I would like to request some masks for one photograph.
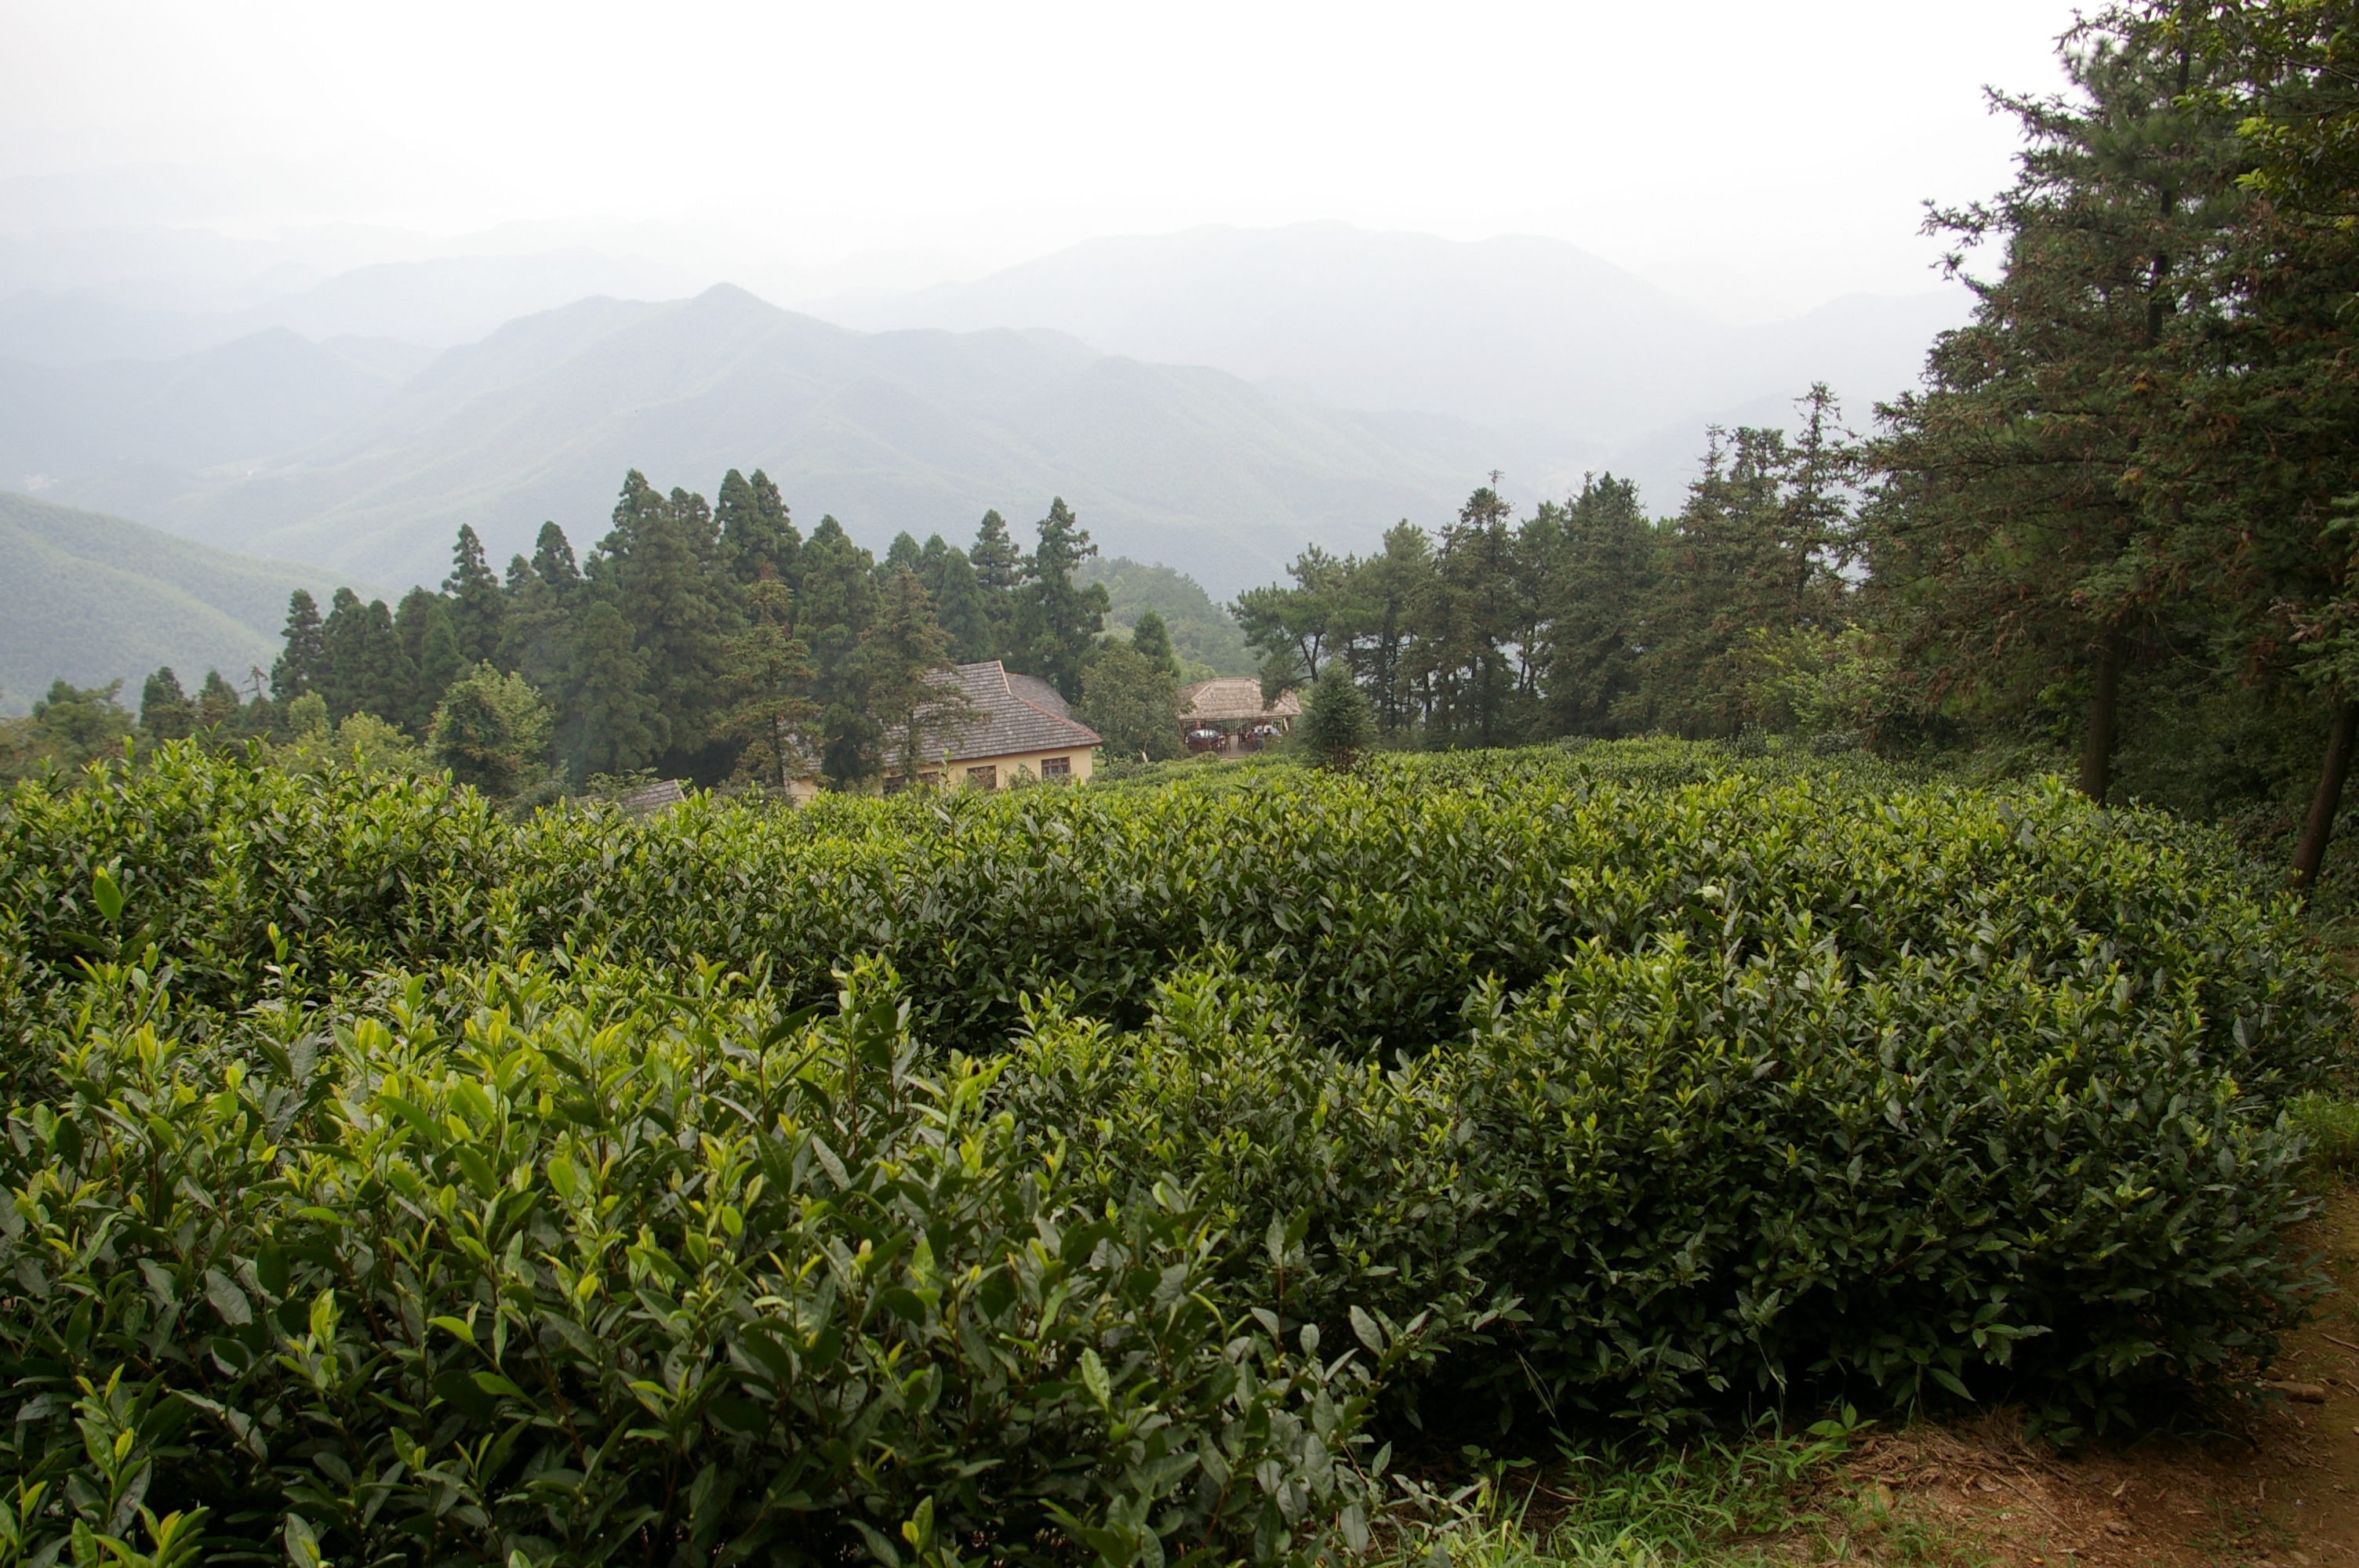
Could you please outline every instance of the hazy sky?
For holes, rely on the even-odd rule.
[[[0,0],[0,177],[96,176],[128,166],[166,165],[116,189],[106,216],[202,222],[251,234],[336,221],[454,234],[524,220],[615,219],[717,225],[714,246],[809,265],[872,251],[937,252],[941,272],[976,272],[1095,234],[1325,218],[1462,237],[1535,232],[1575,242],[1734,316],[1789,314],[1845,292],[1926,289],[1935,245],[1916,233],[1923,199],[1983,195],[2006,179],[2014,131],[1985,111],[1982,85],[2054,90],[2053,38],[2072,18],[2058,0],[1798,0],[1794,3],[1320,4],[756,4],[243,3],[239,0]],[[82,180],[1,189],[0,227],[26,228]]]

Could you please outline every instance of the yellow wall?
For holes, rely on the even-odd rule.
[[[952,787],[966,787],[967,771],[973,767],[988,765],[997,768],[997,787],[1006,789],[1017,775],[1019,768],[1027,770],[1034,783],[1042,780],[1041,763],[1051,757],[1064,757],[1070,760],[1071,774],[1062,782],[1083,783],[1093,775],[1093,750],[1085,746],[1073,749],[1014,754],[1006,756],[960,759],[948,765],[945,781]]]

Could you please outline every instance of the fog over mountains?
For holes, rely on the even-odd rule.
[[[806,526],[830,512],[877,548],[901,529],[965,539],[987,506],[1024,524],[1062,493],[1108,552],[1181,567],[1221,597],[1273,577],[1305,542],[1364,550],[1398,517],[1438,524],[1492,469],[1519,502],[1563,492],[1592,467],[1631,474],[1658,512],[1674,510],[1708,422],[1777,422],[1812,379],[1828,380],[1862,424],[1872,402],[1909,384],[1934,332],[1964,316],[1962,290],[1842,301],[1774,327],[1728,327],[1576,247],[1540,238],[1462,243],[1320,223],[1093,241],[975,281],[897,295],[834,296],[795,312],[725,284],[658,303],[626,297],[682,292],[699,278],[673,265],[579,250],[383,261],[338,272],[235,243],[118,235],[0,243],[0,281],[26,285],[0,299],[0,484],[130,518],[219,547],[302,562],[397,587],[440,579],[455,528],[472,523],[499,560],[552,517],[584,548],[599,537],[625,469],[709,493],[726,467],[766,467]],[[313,260],[366,254],[365,237],[330,236]],[[78,265],[104,282],[62,289]]]
[[[1049,328],[1071,333],[1101,351],[1152,362],[1206,365],[1354,409],[1428,411],[1493,426],[1538,425],[1566,434],[1600,457],[1673,423],[1700,431],[1705,420],[1766,397],[1790,398],[1824,379],[1867,417],[1871,404],[1913,384],[1933,334],[1965,319],[1969,299],[1955,287],[1903,297],[1853,297],[1774,326],[1728,327],[1602,259],[1560,240],[1508,236],[1470,243],[1321,222],[1261,231],[1213,225],[1170,235],[1094,240],[973,282],[888,297],[827,302],[813,308],[832,319],[861,328]]]

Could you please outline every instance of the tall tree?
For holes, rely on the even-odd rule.
[[[1884,474],[1870,557],[1926,701],[1995,712],[2028,709],[2062,683],[2078,688],[2084,711],[2081,788],[2099,799],[2111,788],[2124,682],[2137,661],[2167,642],[2177,586],[2155,548],[2154,514],[2141,503],[2140,455],[2169,403],[2168,330],[2202,277],[2201,260],[2239,202],[2233,122],[2208,103],[2203,63],[2189,41],[2136,38],[2100,27],[2065,55],[2075,94],[2046,101],[1999,96],[2029,141],[2015,184],[1992,203],[1937,213],[1931,224],[1965,244],[2004,243],[1999,276],[1967,280],[1978,297],[1973,321],[1939,339],[1929,362],[1930,386],[1894,404],[1873,459]]]
[[[570,674],[557,733],[558,752],[570,775],[579,782],[599,774],[621,775],[653,762],[667,743],[668,730],[630,627],[614,603],[603,597],[590,597],[571,623],[567,663]]]
[[[863,642],[870,730],[882,742],[878,762],[886,773],[910,782],[926,770],[940,765],[961,726],[972,719],[972,705],[951,673],[948,640],[935,621],[931,605],[914,570],[895,565],[882,572],[876,615]]]
[[[155,671],[144,681],[139,709],[139,726],[158,742],[186,739],[193,733],[196,723],[196,712],[174,670],[168,665]]]
[[[1538,634],[1549,728],[1558,734],[1604,736],[1622,733],[1621,708],[1637,691],[1647,638],[1646,613],[1652,589],[1654,527],[1640,507],[1635,484],[1608,474],[1585,476],[1581,491],[1563,511],[1561,548],[1545,585],[1544,631]]]
[[[792,594],[783,580],[766,572],[747,588],[747,624],[728,643],[729,704],[723,716],[726,733],[744,742],[737,772],[781,793],[817,770],[825,741],[818,724],[822,709],[813,695],[813,671],[805,642],[795,634]]]
[[[723,478],[713,510],[730,571],[740,584],[748,586],[760,579],[765,570],[789,588],[798,579],[801,539],[777,486],[758,467],[748,481],[734,468]]]
[[[868,700],[867,635],[877,614],[877,582],[871,553],[854,544],[832,516],[824,516],[802,548],[802,583],[797,600],[797,629],[809,648],[816,674],[813,697],[822,709],[821,723],[828,738],[821,762],[827,777],[842,784],[870,776],[878,740]]]
[[[445,690],[467,667],[451,617],[448,601],[421,588],[414,588],[403,599],[393,621],[412,685],[400,699],[401,711],[378,714],[422,737]]]
[[[1266,586],[1242,593],[1231,609],[1249,644],[1262,658],[1264,689],[1268,696],[1315,678],[1338,629],[1338,614],[1349,565],[1314,544],[1305,548],[1288,568],[1293,587]]]
[[[1080,584],[1073,574],[1082,561],[1097,554],[1095,545],[1060,496],[1038,524],[1038,542],[1029,557],[1028,579],[1018,600],[1016,645],[1010,662],[1016,668],[1048,681],[1070,699],[1080,697],[1082,668],[1102,631],[1109,600],[1103,583]]]
[[[288,616],[283,633],[283,648],[271,671],[272,696],[282,704],[314,689],[324,665],[326,654],[323,623],[312,595],[299,587],[290,593]]]
[[[988,510],[981,519],[973,547],[967,553],[980,591],[988,629],[985,652],[976,654],[977,659],[1016,657],[1014,643],[1020,595],[1028,579],[1029,562],[1012,539],[1006,523],[996,510]]]
[[[1176,678],[1180,673],[1180,666],[1164,618],[1151,607],[1141,611],[1134,625],[1130,638],[1130,648],[1168,676]]]
[[[505,604],[501,583],[488,567],[481,540],[470,524],[460,525],[453,549],[453,569],[442,583],[449,620],[462,664],[470,666],[495,657],[501,645],[501,621]]]
[[[1386,532],[1382,552],[1348,562],[1336,589],[1334,609],[1319,629],[1331,637],[1370,697],[1380,732],[1393,736],[1410,729],[1421,716],[1414,668],[1409,656],[1423,608],[1431,600],[1433,567],[1430,542],[1424,531],[1405,519]]]
[[[929,537],[921,552],[918,573],[936,608],[937,619],[951,640],[951,656],[955,663],[979,662],[995,656],[995,625],[979,578],[965,552],[946,543],[937,535]]]

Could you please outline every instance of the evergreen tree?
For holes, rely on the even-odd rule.
[[[1133,650],[1175,681],[1180,670],[1163,617],[1151,607],[1141,611],[1132,630],[1129,643]]]
[[[886,586],[882,579],[896,570],[908,570],[914,576],[919,573],[923,565],[923,551],[912,535],[905,530],[896,534],[880,566],[880,589]]]
[[[666,728],[628,623],[610,600],[592,596],[572,620],[567,662],[570,674],[556,737],[560,761],[577,783],[597,774],[627,774],[653,762],[668,741]]]
[[[946,747],[953,744],[960,726],[972,720],[972,707],[961,687],[949,676],[948,640],[935,620],[931,604],[913,569],[895,565],[882,571],[875,618],[863,640],[869,732],[880,741],[879,765],[906,783],[940,762]]]
[[[1425,532],[1404,519],[1385,534],[1383,552],[1362,560],[1348,560],[1336,579],[1329,611],[1316,622],[1321,636],[1331,635],[1373,701],[1376,720],[1383,733],[1393,736],[1408,729],[1423,715],[1416,670],[1410,656],[1419,616],[1433,594],[1431,545]]]
[[[303,589],[291,591],[283,638],[284,646],[270,674],[273,698],[283,704],[315,688],[325,664],[326,649],[322,622],[313,598]]]
[[[777,485],[758,468],[748,481],[734,468],[723,478],[714,510],[730,570],[738,583],[749,586],[761,579],[764,570],[790,589],[798,578],[800,538]]]
[[[982,517],[973,548],[967,552],[982,599],[984,618],[988,629],[984,645],[988,651],[977,654],[975,658],[1013,658],[1019,593],[1027,581],[1028,562],[1012,540],[1005,519],[994,509]]]
[[[1242,593],[1232,609],[1250,647],[1261,655],[1265,695],[1268,696],[1311,680],[1321,666],[1337,627],[1342,590],[1348,574],[1348,564],[1312,544],[1287,568],[1294,587],[1267,586]]]
[[[138,725],[158,742],[186,739],[195,731],[196,713],[172,667],[164,665],[149,676],[143,684]]]
[[[2077,100],[2001,99],[2030,139],[2017,182],[1993,203],[1936,216],[1963,243],[2004,241],[2004,269],[1995,280],[1968,280],[1979,297],[1973,322],[1940,338],[1929,361],[1930,388],[1896,403],[1873,460],[1883,473],[1871,561],[1924,701],[1990,714],[2032,710],[2060,688],[2078,692],[2084,716],[2081,788],[2100,799],[2110,788],[2124,678],[2140,659],[2165,654],[2176,586],[2141,496],[2157,426],[2172,424],[2169,328],[2201,281],[2201,262],[2240,202],[2233,116],[2213,106],[2205,65],[2189,41],[2099,36],[2066,56]]]
[[[332,595],[330,613],[322,623],[321,635],[321,659],[312,682],[326,700],[332,719],[338,720],[364,708],[367,702],[368,618],[365,608],[350,588],[338,588]]]
[[[1184,752],[1178,718],[1177,684],[1171,671],[1136,646],[1110,643],[1093,657],[1084,671],[1082,697],[1075,711],[1082,722],[1100,735],[1110,756],[1156,761],[1173,759]]]
[[[195,703],[195,722],[200,732],[222,739],[228,739],[243,729],[245,705],[236,689],[215,669],[209,669]]]
[[[1510,712],[1510,696],[1516,681],[1509,656],[1515,622],[1515,551],[1507,503],[1490,487],[1473,491],[1453,524],[1444,527],[1436,544],[1425,634],[1416,655],[1431,682],[1432,697],[1428,719],[1428,741],[1441,745],[1500,746],[1518,738],[1520,728]]]
[[[549,739],[552,719],[536,690],[518,675],[503,673],[485,661],[464,677],[449,685],[429,727],[428,740],[435,759],[451,771],[454,783],[474,787],[495,799],[512,799],[541,772]]]
[[[801,551],[802,582],[797,597],[797,627],[808,648],[816,675],[812,697],[821,708],[821,724],[827,739],[821,762],[826,776],[842,784],[868,777],[878,742],[867,693],[867,634],[877,615],[877,578],[870,553],[853,543],[834,518],[824,515]]]
[[[482,544],[472,525],[461,524],[453,549],[453,570],[442,584],[449,621],[461,658],[468,667],[495,657],[501,646],[504,598],[500,582],[488,567]]]
[[[507,576],[500,648],[495,662],[500,667],[521,675],[548,698],[562,694],[570,673],[569,654],[571,636],[569,615],[562,591],[531,562],[519,556],[512,561]],[[570,564],[570,549],[564,558]]]
[[[1326,770],[1349,772],[1374,744],[1375,730],[1375,719],[1364,696],[1342,660],[1330,661],[1314,685],[1299,732],[1302,745]]]
[[[1082,562],[1098,552],[1061,497],[1056,497],[1048,514],[1038,524],[1038,543],[1029,558],[1028,579],[1019,598],[1012,666],[1048,681],[1071,700],[1081,696],[1081,669],[1102,632],[1109,600],[1103,583],[1078,584],[1073,574]]]
[[[537,537],[535,553],[531,563],[535,575],[552,590],[560,603],[568,599],[582,582],[582,576],[574,552],[561,528],[552,521],[543,523]]]
[[[918,574],[936,609],[937,619],[951,641],[951,656],[955,663],[974,663],[995,657],[994,624],[979,578],[964,551],[947,544],[937,535],[929,536],[921,551]]]
[[[669,498],[658,494],[636,470],[629,471],[613,515],[613,528],[595,554],[585,575],[592,591],[612,604],[634,633],[638,666],[659,712],[668,752],[679,766],[714,740],[723,695],[726,640],[736,628],[738,614],[730,580],[717,569],[721,549],[711,512],[701,498],[677,488]]]
[[[355,689],[360,698],[355,708],[397,727],[408,727],[419,687],[418,672],[392,615],[383,600],[374,600],[361,611]]]
[[[816,772],[823,743],[818,722],[822,709],[813,696],[813,673],[807,646],[794,633],[792,595],[785,583],[766,572],[747,588],[747,626],[730,640],[727,666],[731,700],[723,715],[724,732],[745,743],[738,761],[738,773],[782,792]]]
[[[1562,542],[1553,571],[1545,579],[1543,628],[1536,633],[1549,728],[1557,734],[1610,736],[1624,732],[1623,710],[1637,692],[1647,642],[1647,611],[1652,592],[1654,528],[1639,505],[1635,484],[1608,475],[1584,477],[1582,490],[1563,511]]]
[[[468,668],[451,620],[450,602],[419,586],[405,595],[393,621],[413,683],[399,711],[379,715],[422,736],[446,688]]]

